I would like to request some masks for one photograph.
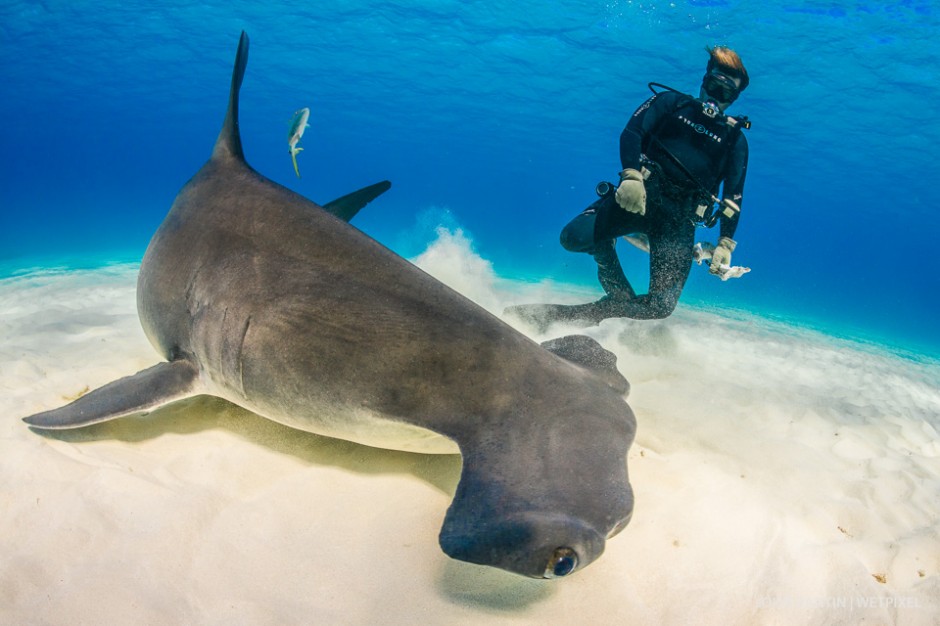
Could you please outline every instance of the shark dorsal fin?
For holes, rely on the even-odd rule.
[[[212,159],[225,158],[233,158],[244,161],[244,155],[240,138],[238,119],[238,113],[239,93],[248,61],[249,39],[247,33],[242,31],[236,55],[232,78],[228,108],[221,131],[217,139],[212,155]]]

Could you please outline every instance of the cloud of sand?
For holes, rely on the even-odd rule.
[[[17,417],[62,404],[68,398],[158,361],[136,322],[134,266],[92,271],[26,274],[0,283],[0,483],[5,484],[0,511],[0,611],[9,622],[243,623],[402,623],[413,619],[458,624],[563,621],[619,623],[936,623],[940,618],[940,518],[935,495],[940,492],[940,364],[927,358],[900,358],[877,346],[850,343],[740,312],[682,307],[667,321],[610,320],[590,329],[556,328],[543,336],[519,326],[538,340],[570,332],[587,332],[612,351],[632,385],[630,400],[640,428],[628,462],[638,504],[632,522],[590,569],[551,586],[448,560],[438,549],[435,538],[459,473],[459,460],[376,450],[288,430],[222,402],[200,400],[61,437],[43,438],[23,427]],[[592,297],[579,288],[505,281],[477,254],[467,233],[445,228],[414,262],[498,315],[505,305],[528,301],[575,301]]]

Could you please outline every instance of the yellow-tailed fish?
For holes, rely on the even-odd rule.
[[[307,127],[309,127],[308,121],[310,113],[309,108],[305,107],[296,111],[291,121],[288,136],[289,152],[291,156],[295,172],[298,178],[300,177],[296,156],[303,148],[297,145],[300,141]]]

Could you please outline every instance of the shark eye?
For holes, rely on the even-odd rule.
[[[566,547],[559,547],[553,553],[548,563],[544,574],[544,578],[549,579],[564,577],[576,569],[578,564],[578,555],[573,549]]]

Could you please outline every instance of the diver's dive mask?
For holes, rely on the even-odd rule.
[[[705,94],[719,103],[730,104],[734,102],[738,97],[740,93],[740,89],[733,78],[717,70],[711,70],[703,77],[702,88]]]

